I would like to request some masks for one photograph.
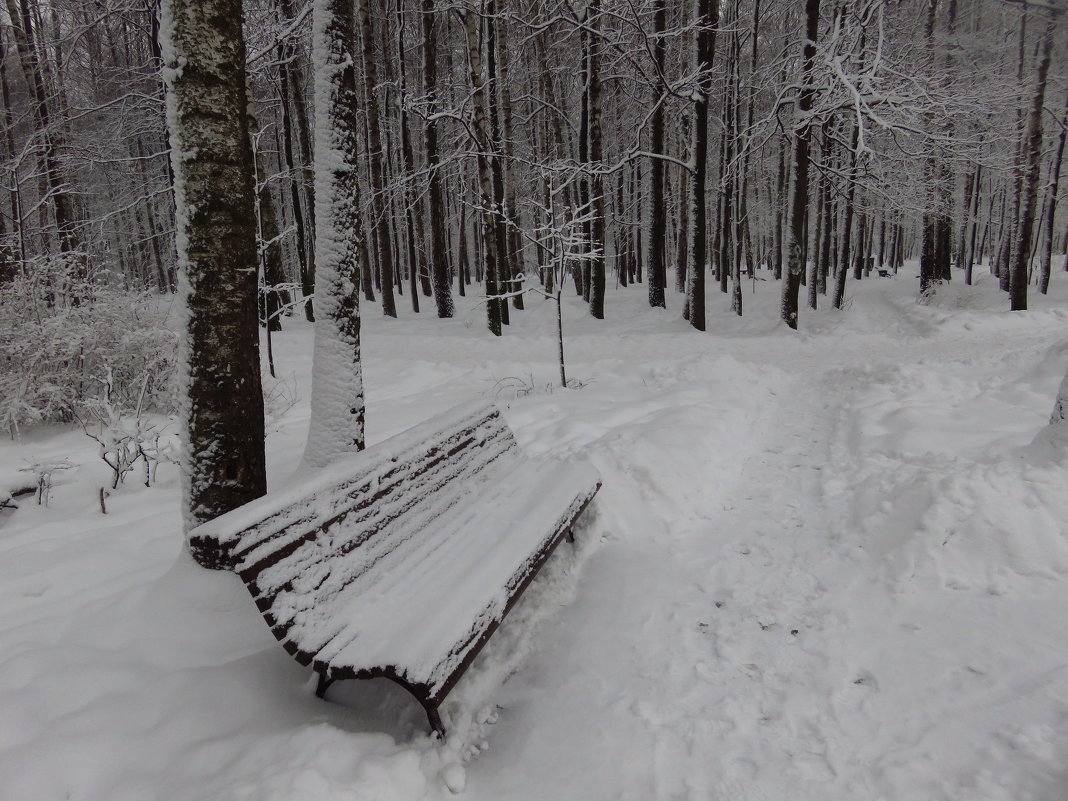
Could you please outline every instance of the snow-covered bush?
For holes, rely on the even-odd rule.
[[[90,269],[80,256],[38,258],[28,262],[9,281],[0,284],[0,423],[15,437],[21,428],[35,423],[84,419],[91,405],[104,399],[121,413],[138,409],[168,413],[174,409],[177,335],[169,323],[171,299],[151,293],[131,291],[114,284],[106,271]]]
[[[112,489],[116,489],[140,461],[143,474],[143,483],[147,487],[154,481],[160,463],[177,463],[177,442],[166,431],[168,423],[141,414],[139,410],[123,414],[105,401],[99,401],[90,411],[92,419],[83,422],[85,433],[99,444],[99,456],[112,471]]]
[[[35,484],[35,494],[38,505],[48,506],[52,487],[52,476],[54,472],[70,469],[75,466],[65,459],[60,461],[50,461],[36,462],[26,468],[20,468],[20,472],[32,473]],[[0,490],[0,507],[5,506],[11,497],[10,493]]]

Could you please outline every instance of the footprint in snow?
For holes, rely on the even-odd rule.
[[[879,692],[879,683],[873,674],[867,671],[862,671],[853,678],[850,683],[836,692],[834,697],[835,705],[844,707],[851,710],[861,710],[872,695]]]

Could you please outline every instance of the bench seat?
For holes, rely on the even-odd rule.
[[[320,695],[334,679],[386,677],[404,686],[424,705],[434,729],[442,730],[436,708],[597,492],[601,480],[592,465],[582,461],[558,462],[524,456],[494,404],[468,404],[339,462],[278,493],[262,498],[196,529],[193,536],[211,537],[229,548],[231,560],[278,640],[300,662],[320,674]]]

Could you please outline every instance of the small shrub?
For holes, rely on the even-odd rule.
[[[55,472],[69,469],[75,466],[65,459],[60,461],[37,462],[25,468],[20,468],[20,472],[30,472],[34,474],[35,494],[38,505],[48,506],[52,487],[52,476]],[[0,508],[10,502],[10,493],[3,493],[7,498],[0,497]]]

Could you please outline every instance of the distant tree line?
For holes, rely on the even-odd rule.
[[[697,328],[704,328],[703,285],[707,275],[742,313],[740,280],[760,268],[787,275],[788,294],[805,284],[810,307],[822,293],[841,306],[844,279],[919,258],[923,291],[956,275],[968,282],[977,263],[997,273],[1016,308],[1025,308],[1028,280],[1044,292],[1054,255],[1067,245],[1060,178],[1068,98],[1063,0],[922,0],[685,2],[594,0],[357,0],[352,58],[356,73],[356,135],[360,144],[358,242],[363,296],[394,316],[399,304],[449,317],[456,294],[488,294],[487,323],[495,334],[525,302],[518,290],[546,278],[550,209],[555,203],[585,217],[590,259],[577,260],[569,276],[596,318],[605,315],[605,286],[645,283],[651,306],[678,306]],[[159,0],[5,0],[0,13],[0,89],[2,97],[0,252],[4,274],[32,269],[37,260],[75,253],[85,272],[107,270],[111,280],[165,292],[175,288],[174,219],[159,36]],[[310,318],[315,276],[311,5],[297,0],[248,0],[243,4],[262,295],[261,318],[275,328],[293,305]]]

